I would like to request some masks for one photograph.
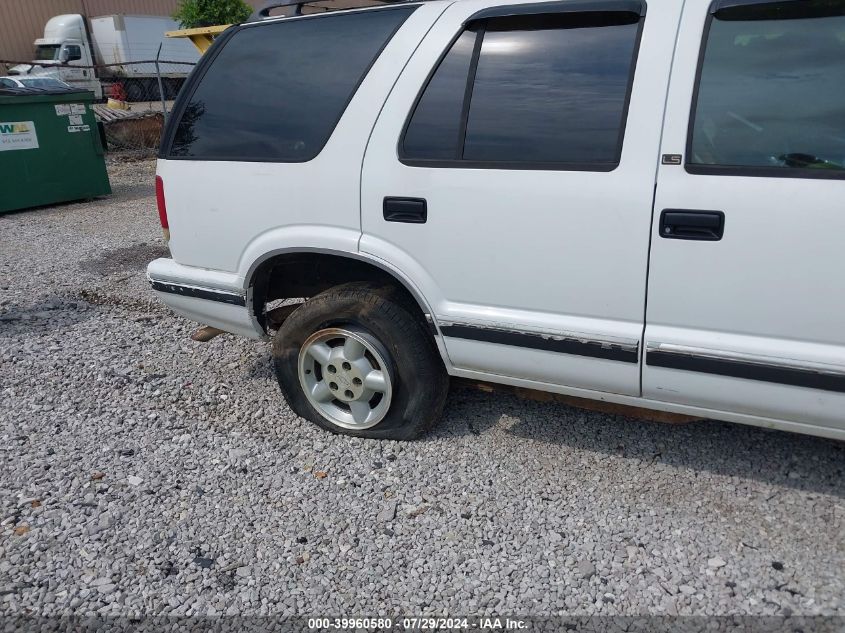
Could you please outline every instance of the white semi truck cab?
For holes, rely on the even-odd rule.
[[[46,23],[43,37],[36,40],[34,58],[31,63],[18,65],[10,69],[10,74],[31,74],[57,78],[75,87],[92,91],[98,100],[108,93],[108,85],[119,82],[123,84],[129,100],[136,101],[158,98],[156,70],[153,62],[161,47],[160,59],[169,62],[183,62],[183,64],[163,64],[162,69],[163,86],[166,98],[173,98],[199,57],[199,53],[187,40],[165,38],[165,32],[177,29],[179,25],[169,17],[155,16],[108,15],[90,19],[90,29],[84,16],[77,14],[66,14],[53,17]]]
[[[44,37],[34,40],[35,52],[32,64],[21,64],[10,69],[10,74],[32,74],[53,77],[76,87],[92,91],[98,99],[103,97],[103,87],[92,69],[86,67],[94,66],[94,57],[84,18],[78,14],[67,14],[53,17],[45,24]]]

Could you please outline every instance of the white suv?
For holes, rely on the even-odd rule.
[[[180,96],[162,143],[157,180],[162,225],[169,230],[172,258],[152,261],[147,272],[159,299],[184,316],[238,335],[273,339],[273,356],[281,389],[294,412],[332,431],[371,438],[412,438],[438,420],[452,375],[697,416],[845,439],[845,0],[646,0],[438,0],[292,17],[257,19],[226,31],[202,60]],[[294,308],[273,309],[282,299],[306,298]]]

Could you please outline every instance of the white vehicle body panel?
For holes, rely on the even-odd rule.
[[[389,42],[361,84],[327,143],[317,157],[305,163],[290,163],[159,160],[158,173],[164,181],[171,227],[170,247],[174,260],[181,264],[234,273],[244,278],[257,261],[273,251],[316,248],[356,253],[360,236],[360,193],[361,161],[373,124],[374,116],[416,45],[446,6],[438,2],[421,6],[407,20],[398,35]],[[197,189],[183,184],[202,182],[202,211],[197,211]]]
[[[484,7],[521,3],[517,1],[465,0],[459,3],[433,2],[420,6],[385,47],[354,95],[324,149],[306,163],[158,160],[167,202],[172,258],[153,261],[147,270],[152,283],[186,287],[194,296],[157,290],[158,298],[188,318],[251,338],[266,337],[251,310],[252,274],[263,260],[280,253],[321,252],[363,259],[395,275],[434,320],[438,346],[449,374],[611,402],[845,440],[845,395],[833,391],[647,365],[647,353],[663,352],[830,375],[845,375],[845,294],[841,240],[845,218],[835,207],[843,197],[844,181],[692,175],[681,165],[659,165],[661,154],[684,153],[693,86],[707,4],[649,0],[640,46],[620,165],[609,172],[410,167],[399,161],[396,144],[422,85],[466,18]],[[717,209],[726,212],[725,238],[719,242],[669,240],[658,237],[659,210],[666,208]],[[477,328],[559,343],[586,343],[636,356],[631,363],[448,335],[456,327]],[[425,224],[385,223],[381,204],[386,196],[426,198],[429,218]],[[222,294],[228,303],[201,298],[205,292]]]
[[[686,352],[700,358],[738,362],[780,373],[798,370],[845,376],[845,249],[842,241],[845,225],[842,203],[845,192],[844,180],[692,174],[682,166],[660,165],[652,239],[645,346],[649,349]],[[845,429],[845,393],[830,390],[661,367],[646,363],[643,367],[643,393],[644,397],[766,417],[778,417]],[[676,52],[661,154],[682,154],[685,150],[702,33],[707,15],[707,3],[688,3]],[[721,210],[725,215],[724,238],[715,242],[660,239],[658,222],[661,209]]]
[[[671,59],[663,43],[674,40],[680,15],[679,3],[653,0],[649,4],[631,98],[620,166],[609,172],[478,169],[406,166],[397,158],[397,141],[422,84],[465,20],[482,9],[502,3],[485,0],[468,0],[453,4],[427,36],[401,76],[380,115],[363,164],[361,250],[395,263],[410,273],[433,306],[438,323],[485,325],[503,324],[508,329],[637,346],[642,333],[655,166]],[[630,363],[447,337],[445,343],[454,366],[639,396],[640,374],[635,355]],[[387,196],[426,198],[429,218],[425,224],[388,223],[382,218],[382,200]]]
[[[50,77],[45,77],[41,75],[29,78],[25,76],[16,75],[18,76],[6,76],[0,77],[0,82],[11,82],[14,86],[24,88],[33,86],[37,81],[50,80],[55,79]],[[47,86],[53,88],[69,88],[70,86],[59,80],[55,80],[60,82],[53,86]],[[34,86],[38,88],[43,86]]]

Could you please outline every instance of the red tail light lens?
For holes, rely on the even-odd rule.
[[[156,186],[156,198],[159,217],[162,228],[169,229],[164,191],[163,181],[160,176],[156,176],[155,182]]]
[[[170,236],[166,205],[164,191],[163,181],[160,176],[156,176],[155,183],[157,207],[162,228],[165,242],[169,244]]]

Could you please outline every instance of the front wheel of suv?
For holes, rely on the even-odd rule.
[[[415,438],[434,424],[441,415],[448,389],[448,379],[436,346],[425,326],[396,289],[375,287],[367,284],[351,283],[332,288],[308,300],[287,318],[275,335],[273,349],[275,372],[286,401],[297,414],[332,432],[368,438],[406,440]]]

